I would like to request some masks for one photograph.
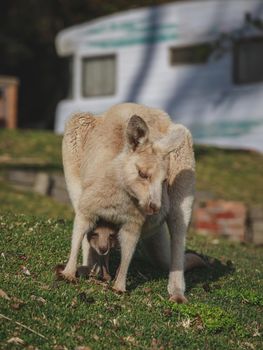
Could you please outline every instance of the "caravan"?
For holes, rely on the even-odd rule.
[[[79,111],[88,111],[96,114],[104,111],[114,104],[122,102],[135,102],[162,109],[169,113],[173,120],[187,126],[192,132],[196,142],[231,147],[253,149],[263,152],[263,2],[259,0],[204,0],[168,4],[140,9],[135,9],[105,17],[61,31],[56,38],[56,46],[59,56],[69,57],[71,70],[71,84],[68,99],[59,102],[56,112],[55,131],[59,133],[63,132],[65,124],[71,113]]]

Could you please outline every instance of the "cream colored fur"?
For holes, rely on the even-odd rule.
[[[83,246],[83,263],[87,264],[89,260],[89,245],[87,240],[83,240],[84,234],[94,228],[96,221],[100,218],[121,226],[118,236],[121,248],[121,261],[114,288],[119,291],[125,291],[127,271],[138,240],[145,237],[145,243],[155,247],[152,253],[158,264],[169,268],[168,292],[173,300],[184,303],[184,255],[185,237],[191,214],[194,190],[195,166],[190,132],[183,125],[173,124],[166,112],[140,105],[128,103],[114,106],[99,117],[86,113],[74,115],[67,124],[63,141],[63,162],[66,181],[76,216],[74,222],[70,257],[63,274],[66,279],[74,279],[78,253],[81,242]]]

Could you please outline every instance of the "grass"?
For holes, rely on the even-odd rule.
[[[19,166],[28,167],[40,167],[62,169],[61,154],[61,143],[62,137],[48,131],[16,130],[0,129],[0,167],[15,167]]]
[[[32,193],[15,190],[0,180],[0,288],[9,296],[8,300],[0,293],[0,314],[6,318],[0,317],[0,349],[75,349],[79,346],[88,346],[92,349],[150,349],[154,350],[169,349],[262,349],[263,296],[262,248],[251,245],[235,244],[223,240],[218,243],[211,238],[198,237],[191,233],[187,240],[187,247],[214,259],[209,267],[187,272],[186,278],[188,305],[177,305],[169,302],[167,296],[167,274],[157,270],[138,258],[134,258],[129,273],[127,295],[116,295],[106,285],[93,280],[80,279],[76,285],[55,280],[53,270],[56,264],[65,262],[69,254],[72,223],[72,213],[71,209],[52,200]],[[197,164],[197,188],[227,199],[243,201],[248,204],[263,204],[262,184],[263,178],[262,156],[252,152],[238,152],[198,146],[196,150]],[[3,169],[11,166],[61,168],[60,151],[61,138],[50,133],[0,131],[0,164]],[[115,271],[120,257],[115,253],[111,262],[111,272]],[[22,340],[22,345],[8,342],[11,338],[15,341]]]
[[[167,274],[152,268],[142,260],[134,259],[129,274],[128,285],[129,293],[124,295],[116,295],[104,284],[99,284],[93,280],[81,280],[76,284],[69,284],[63,281],[56,281],[52,272],[55,265],[65,260],[69,252],[71,222],[58,219],[44,219],[23,215],[6,214],[0,216],[1,287],[11,299],[0,298],[1,313],[12,320],[0,319],[0,349],[17,349],[22,347],[7,343],[10,338],[17,337],[23,340],[24,346],[30,349],[74,349],[78,346],[88,346],[94,349],[233,349],[260,349],[262,345],[261,331],[263,299],[262,292],[262,249],[251,246],[233,244],[223,241],[216,245],[210,239],[191,235],[188,239],[188,247],[202,253],[213,257],[215,261],[210,267],[188,272],[186,276],[188,305],[176,305],[168,301],[166,292]],[[43,335],[46,339],[16,324],[15,320]],[[112,268],[116,268],[118,256],[114,256]],[[27,268],[31,275],[23,274],[23,266]]]
[[[45,196],[41,196],[33,192],[15,189],[11,185],[6,183],[2,180],[0,180],[0,195],[1,211],[10,212],[20,213],[26,215],[34,215],[40,217],[58,218],[59,217],[66,219],[72,219],[73,215],[73,210],[67,205],[59,203],[50,197]]]
[[[208,191],[220,198],[228,200],[235,200],[242,201],[249,205],[258,205],[262,206],[263,202],[263,155],[255,152],[231,150],[219,149],[220,148],[201,146],[195,146],[197,178],[197,190]]]

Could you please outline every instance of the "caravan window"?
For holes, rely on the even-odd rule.
[[[233,77],[234,83],[239,84],[246,84],[250,83],[263,82],[263,64],[262,66],[263,58],[263,38],[251,38],[249,39],[242,39],[238,41],[234,44],[233,65]]]
[[[206,63],[208,60],[209,56],[211,52],[211,44],[209,43],[202,43],[202,44],[180,47],[174,47],[170,48],[170,63],[171,65],[192,64],[199,64]]]
[[[116,58],[113,54],[109,56],[104,56],[92,57],[84,58],[82,62],[82,78],[83,76],[82,92],[84,97],[90,97],[112,95],[115,93],[116,87]]]

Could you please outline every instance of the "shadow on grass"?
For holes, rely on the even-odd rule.
[[[235,268],[231,261],[226,262],[226,265],[219,260],[212,257],[203,255],[202,257],[208,266],[198,267],[186,272],[185,274],[187,289],[188,292],[197,285],[201,284],[206,291],[210,290],[209,283],[218,281],[222,277],[234,273]],[[128,291],[131,291],[135,289],[139,286],[144,284],[147,282],[155,281],[168,280],[168,271],[164,271],[159,269],[154,266],[149,262],[135,256],[131,264],[128,275]],[[114,272],[116,271],[120,261],[120,257],[118,252],[114,252],[111,257],[110,268],[111,273],[114,277]],[[188,250],[186,251],[189,252],[196,253],[196,252]]]

